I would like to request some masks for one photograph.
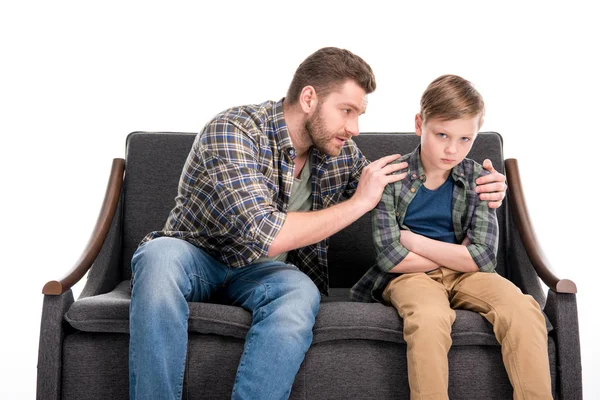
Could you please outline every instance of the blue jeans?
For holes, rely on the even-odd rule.
[[[129,361],[131,399],[181,399],[187,347],[187,324],[189,313],[188,302],[205,302],[218,291],[230,304],[240,306],[252,313],[252,324],[247,334],[232,393],[233,399],[279,399],[288,398],[297,372],[312,341],[312,330],[320,302],[320,294],[313,282],[294,266],[279,262],[264,262],[240,268],[231,268],[214,259],[201,249],[183,240],[172,238],[157,238],[139,247],[132,258],[133,285],[130,310],[130,338]]]

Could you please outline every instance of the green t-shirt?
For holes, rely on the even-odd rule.
[[[288,208],[288,212],[297,211],[310,211],[312,207],[312,189],[311,182],[312,160],[311,152],[309,153],[305,164],[299,178],[294,178],[294,182],[292,186],[292,190],[289,201]],[[277,261],[286,262],[288,253],[284,252],[274,257],[262,257],[256,260],[255,263],[270,261]]]

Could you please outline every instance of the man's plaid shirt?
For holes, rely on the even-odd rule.
[[[295,151],[283,116],[283,99],[277,102],[269,101],[261,104],[231,108],[217,115],[196,137],[183,169],[174,206],[162,231],[151,232],[142,240],[141,244],[158,237],[165,236],[181,238],[203,249],[220,261],[232,267],[245,267],[266,253],[284,223],[293,181]],[[343,147],[339,156],[331,157],[316,151],[312,151],[312,210],[319,210],[350,198],[355,191],[363,168],[368,162],[353,141],[348,141]],[[319,243],[289,252],[288,262],[293,263],[309,276],[323,293],[328,293],[327,249],[328,239]]]
[[[401,230],[408,229],[403,223],[409,205],[425,181],[425,176],[421,161],[420,147],[395,162],[408,161],[407,177],[400,181],[386,186],[381,201],[372,212],[372,220],[373,236],[376,253],[376,262],[351,290],[351,298],[356,301],[381,301],[381,294],[389,282],[399,274],[388,272],[403,260],[409,252],[400,242]],[[454,167],[451,174],[454,184],[452,206],[452,218],[456,242],[461,243],[467,234],[471,243],[466,247],[481,272],[491,272],[495,270],[498,245],[498,226],[495,209],[489,208],[487,202],[479,200],[478,195],[475,191],[477,177],[489,174],[481,165],[470,159],[465,159]]]

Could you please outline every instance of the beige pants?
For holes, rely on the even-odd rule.
[[[523,294],[518,287],[498,274],[480,272],[462,273],[443,267],[428,273],[413,273],[400,275],[388,284],[383,294],[384,300],[393,305],[404,320],[404,338],[407,344],[408,374],[412,399],[448,399],[448,366],[447,355],[452,343],[450,335],[455,316],[454,308],[476,311],[491,323],[497,340],[501,344],[503,361],[514,391],[513,399],[552,399],[545,320],[538,304],[531,296]],[[477,369],[468,373],[478,374]]]

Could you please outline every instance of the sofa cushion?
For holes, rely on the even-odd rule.
[[[314,328],[313,343],[344,339],[362,339],[404,343],[402,321],[394,308],[376,303],[357,303],[346,301],[348,289],[335,289],[334,298],[322,302]],[[71,326],[81,331],[96,332],[129,333],[130,281],[123,281],[111,292],[101,295],[84,298],[73,303],[65,317]],[[228,336],[244,339],[251,323],[251,314],[242,308],[228,305],[208,303],[189,303],[190,310],[188,328],[190,332]],[[452,333],[453,345],[498,345],[491,325],[477,313],[457,309]],[[551,327],[547,319],[547,326],[550,331]]]
[[[101,295],[88,297],[74,302],[64,317],[70,325],[79,330],[89,332],[129,333],[130,281],[126,280],[122,282],[111,292]],[[251,314],[240,307],[208,303],[188,303],[190,311],[188,325],[188,330],[192,332],[232,336],[238,338],[244,338],[251,322]]]

